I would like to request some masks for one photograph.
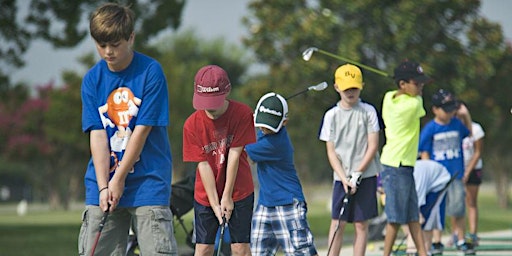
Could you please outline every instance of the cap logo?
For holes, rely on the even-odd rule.
[[[356,74],[349,72],[351,71],[346,71],[345,74],[346,77],[351,76],[349,77],[355,78],[356,76]]]
[[[417,72],[421,74],[424,72],[421,66],[418,66],[417,68]]]
[[[278,116],[282,116],[282,113],[278,111],[267,108],[263,106],[260,106],[259,108],[259,112],[266,113]]]
[[[220,88],[218,87],[207,87],[199,85],[197,85],[197,92],[200,93],[208,93],[219,92],[220,90]]]

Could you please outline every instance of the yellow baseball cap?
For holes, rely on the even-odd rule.
[[[344,91],[351,88],[355,88],[362,89],[363,85],[363,81],[362,74],[361,70],[356,66],[351,64],[346,64],[337,68],[335,72],[335,83],[338,87],[339,90]]]

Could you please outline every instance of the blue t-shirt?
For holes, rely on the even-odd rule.
[[[454,117],[451,119],[449,124],[443,125],[439,124],[432,120],[424,126],[420,133],[419,152],[428,152],[431,159],[444,165],[452,176],[458,172],[457,179],[462,179],[464,172],[464,160],[462,146],[462,140],[471,133],[465,125],[458,119]]]
[[[87,72],[83,79],[81,91],[82,101],[82,130],[87,133],[93,130],[106,129],[111,159],[111,177],[122,158],[131,135],[136,125],[152,126],[139,158],[125,180],[125,188],[118,207],[134,207],[150,205],[169,205],[172,175],[171,170],[172,163],[170,145],[167,130],[169,123],[168,92],[166,79],[159,63],[148,56],[135,52],[131,63],[125,70],[117,72],[110,71],[105,61],[101,60]],[[84,180],[86,191],[86,205],[99,205],[99,195],[94,166],[91,158],[88,164]]]
[[[305,199],[303,193],[301,184],[294,165],[293,155],[294,151],[286,129],[284,126],[278,133],[266,135],[260,130],[258,130],[257,137],[257,142],[246,146],[246,151],[251,159],[257,163],[257,169],[259,184],[259,198],[258,203],[266,207],[271,207],[283,205],[292,204],[294,199],[303,202]]]

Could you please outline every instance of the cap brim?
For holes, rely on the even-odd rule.
[[[193,99],[193,105],[194,109],[199,110],[213,110],[218,109],[222,107],[225,99],[226,98],[226,94],[204,97],[206,96],[200,96],[196,94],[194,94]]]
[[[337,85],[339,89],[339,90],[343,91],[353,88],[362,89],[362,84],[356,83],[348,84],[344,83],[346,84],[337,84]]]
[[[412,78],[415,79],[413,80],[419,83],[426,84],[432,81],[433,80],[429,77],[425,75],[422,75]]]
[[[457,110],[458,106],[457,102],[448,102],[450,103],[446,103],[440,106],[445,112],[452,112],[456,110]]]

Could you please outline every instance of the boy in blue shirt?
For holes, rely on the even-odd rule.
[[[429,121],[420,132],[419,151],[421,159],[431,159],[440,163],[445,166],[452,176],[457,175],[454,180],[449,186],[446,199],[446,214],[452,217],[452,225],[454,233],[458,236],[454,241],[458,249],[464,251],[465,254],[470,254],[474,252],[473,245],[465,242],[464,238],[465,230],[465,197],[464,186],[462,180],[464,173],[464,160],[462,146],[462,140],[470,134],[470,130],[455,116],[459,107],[459,104],[452,93],[443,89],[439,89],[432,97],[432,110],[435,116],[433,120]],[[441,235],[440,231],[434,230],[432,253],[437,254],[442,253]],[[462,119],[465,120],[471,120],[467,111]]]
[[[280,246],[286,255],[318,255],[313,241],[313,237],[306,218],[307,208],[301,184],[294,165],[293,154],[294,150],[288,135],[285,125],[288,120],[288,106],[286,101],[281,95],[274,93],[266,93],[258,102],[254,116],[255,127],[259,128],[257,135],[257,143],[246,145],[246,151],[250,159],[257,163],[257,169],[259,184],[259,198],[257,207],[253,215],[251,237],[251,255],[275,255]]]
[[[85,191],[85,208],[78,243],[78,255],[90,255],[94,251],[98,255],[125,255],[130,226],[135,230],[142,255],[177,255],[177,247],[175,239],[169,200],[171,194],[172,166],[171,152],[167,129],[169,122],[169,106],[167,82],[160,64],[155,60],[132,49],[135,38],[134,28],[135,22],[135,15],[128,7],[113,3],[106,3],[97,8],[92,14],[90,20],[90,32],[101,59],[87,72],[82,81],[81,93],[82,105],[82,130],[89,134],[90,146],[92,156],[87,166],[84,179]],[[93,244],[103,215],[106,210],[110,212],[105,224],[101,238],[97,244]]]

